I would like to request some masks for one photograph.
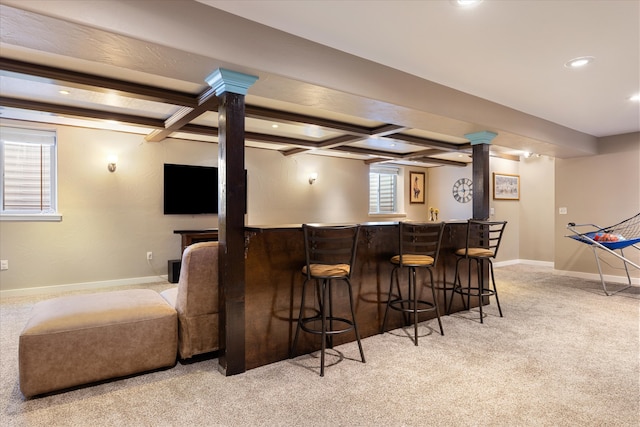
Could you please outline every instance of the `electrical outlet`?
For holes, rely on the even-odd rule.
[[[559,214],[562,215],[566,215],[567,213],[567,208],[565,207],[560,207],[559,210]]]
[[[147,252],[147,260],[152,260],[153,258],[153,253],[151,252]]]
[[[0,270],[8,270],[9,268],[8,264],[8,260],[0,260]]]

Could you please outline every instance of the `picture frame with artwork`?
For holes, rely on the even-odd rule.
[[[425,172],[420,172],[410,171],[409,176],[410,180],[409,184],[409,198],[411,204],[425,204]]]
[[[520,176],[515,174],[493,173],[493,200],[520,200]]]

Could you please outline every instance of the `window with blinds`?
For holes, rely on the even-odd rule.
[[[387,167],[371,167],[369,175],[369,188],[370,192],[369,203],[369,214],[378,214],[397,213],[397,185],[399,169]]]
[[[0,131],[0,184],[1,207],[0,214],[8,215],[13,214],[51,214],[57,212],[56,181],[56,131],[17,128],[1,126]]]

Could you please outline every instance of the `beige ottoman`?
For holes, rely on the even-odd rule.
[[[137,289],[101,293],[67,296],[42,301],[34,305],[31,316],[19,338],[19,374],[21,391],[27,397],[103,380],[120,377],[155,369],[175,365],[177,356],[177,312],[157,292],[146,289]]]

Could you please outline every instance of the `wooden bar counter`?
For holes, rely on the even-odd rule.
[[[300,224],[275,226],[245,226],[246,274],[245,303],[245,318],[246,370],[288,358],[300,308],[301,290],[304,279],[301,270],[305,262],[305,255],[302,229]],[[385,310],[392,266],[389,260],[398,251],[398,223],[394,222],[362,223],[357,252],[355,270],[352,281],[357,322],[362,339],[379,333]],[[454,250],[465,246],[466,221],[447,222],[444,232],[440,255],[435,273],[436,287],[452,286],[455,268]],[[295,354],[300,355],[320,349],[320,338],[302,332]],[[403,326],[402,314],[396,311],[390,311],[387,330]],[[356,340],[353,333],[334,336],[334,345]],[[334,294],[335,301],[346,301],[348,294],[342,286]],[[441,289],[438,294],[441,316],[445,316],[444,293]],[[461,296],[455,295],[452,312],[462,310]],[[348,313],[348,304],[334,306],[334,312]],[[435,317],[435,313],[425,313],[419,317],[421,321]],[[419,280],[426,280],[428,273],[424,272]],[[425,299],[430,300],[430,292],[424,292]],[[462,274],[463,282],[466,277],[466,269]],[[366,356],[366,340],[363,344]],[[452,294],[448,290],[447,299]],[[408,338],[407,345],[412,345]]]

